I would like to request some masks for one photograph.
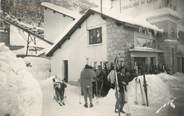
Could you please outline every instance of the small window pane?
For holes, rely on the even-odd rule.
[[[102,43],[102,29],[100,28],[97,28],[89,30],[89,44],[95,44]]]

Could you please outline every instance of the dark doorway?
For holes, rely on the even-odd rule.
[[[64,60],[64,81],[67,82],[68,82],[68,60]]]
[[[182,72],[182,58],[181,57],[177,57],[177,70],[178,72]]]
[[[145,68],[145,62],[146,58],[144,57],[136,57],[134,58],[134,62],[136,62],[137,63],[139,75],[142,75],[143,73],[143,68]]]
[[[152,74],[158,73],[157,72],[156,68],[157,70],[156,63],[156,57],[151,57],[150,60],[150,64],[148,64],[148,70],[149,68],[148,72]]]

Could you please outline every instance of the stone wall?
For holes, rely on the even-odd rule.
[[[107,23],[106,22],[107,26],[107,57],[108,61],[109,61],[113,62],[115,57],[118,55],[120,55],[120,56],[126,63],[129,59],[130,61],[129,53],[128,51],[131,46],[132,48],[134,41],[134,30],[127,27],[121,24],[117,24],[114,20],[110,19],[106,19]]]
[[[164,62],[166,65],[167,69],[171,70],[170,71],[170,73],[175,73],[177,70],[177,66],[178,68],[177,63],[177,57],[176,46],[177,44],[171,41],[167,41],[163,42],[160,44],[161,48],[164,52]]]

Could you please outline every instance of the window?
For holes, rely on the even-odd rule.
[[[89,30],[89,44],[95,44],[102,43],[102,28],[100,27],[101,28],[97,28]]]

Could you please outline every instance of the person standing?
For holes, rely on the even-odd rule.
[[[126,87],[127,83],[125,77],[125,72],[121,72],[124,70],[120,69],[117,73],[118,82],[119,88],[120,89],[116,91],[115,95],[116,99],[115,110],[116,113],[118,113],[118,111],[122,113],[125,113],[123,109],[125,103],[126,103],[125,99],[125,95]],[[117,91],[118,92],[119,92],[119,97],[118,95]],[[117,87],[115,88],[117,89]]]
[[[136,61],[134,64],[134,70],[137,77],[139,74],[139,72],[138,67]]]
[[[95,77],[96,77],[96,73],[94,71],[89,65],[85,65],[85,68],[81,71],[80,80],[81,88],[84,95],[84,103],[85,101],[84,107],[86,107],[87,109],[88,105],[88,99],[89,97],[90,106],[88,107],[93,107],[92,97],[93,93],[92,83]]]

